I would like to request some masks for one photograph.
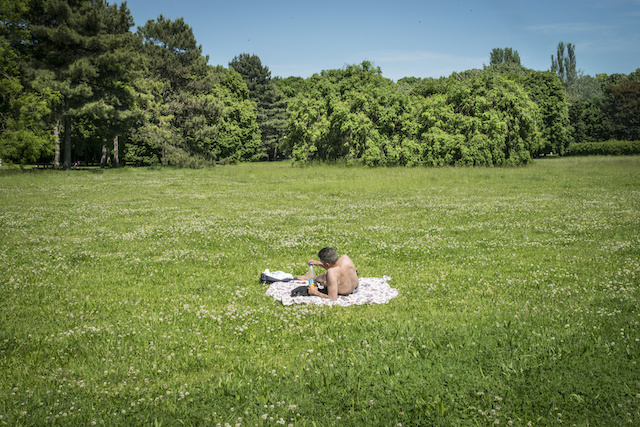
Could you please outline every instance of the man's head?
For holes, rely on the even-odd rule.
[[[338,259],[338,257],[337,253],[333,249],[329,247],[326,247],[319,251],[318,256],[321,262],[332,265],[336,263]]]

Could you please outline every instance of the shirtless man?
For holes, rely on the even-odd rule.
[[[346,255],[338,256],[336,252],[331,248],[328,247],[321,250],[318,254],[320,261],[310,260],[309,263],[316,266],[320,266],[327,270],[325,273],[321,274],[316,277],[316,282],[326,287],[327,293],[323,293],[316,287],[309,286],[308,291],[309,295],[317,296],[334,300],[337,300],[338,295],[349,295],[358,287],[359,279],[354,265],[350,258]],[[306,280],[307,276],[299,276],[299,279]]]

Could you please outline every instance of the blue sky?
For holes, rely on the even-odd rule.
[[[510,47],[518,51],[523,66],[537,70],[548,70],[559,41],[575,44],[577,68],[588,75],[621,73],[628,74],[640,67],[640,0],[583,0],[579,1],[515,0],[359,1],[221,0],[129,0],[127,4],[138,27],[161,14],[172,19],[181,17],[190,25],[210,64],[228,66],[229,61],[241,53],[257,54],[274,76],[308,77],[323,70],[335,69],[367,60],[382,68],[383,76],[395,80],[406,76],[423,77],[439,77],[489,64],[489,54],[493,48]]]

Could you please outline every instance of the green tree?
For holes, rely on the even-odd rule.
[[[640,140],[640,68],[638,70],[616,84],[609,87],[606,93],[602,108],[605,116],[604,125],[611,137],[618,140],[636,141]]]
[[[272,81],[277,88],[283,93],[285,97],[289,98],[293,98],[298,94],[306,90],[306,80],[301,77],[297,77],[293,76],[285,78],[277,77],[277,76],[272,78]]]
[[[521,63],[519,54],[516,50],[507,47],[503,49],[501,48],[495,48],[491,51],[490,56],[490,65],[496,65],[500,64],[511,63],[520,65]]]
[[[531,98],[538,107],[541,119],[537,125],[540,135],[540,150],[530,153],[534,156],[546,153],[563,153],[571,141],[571,127],[569,117],[569,105],[563,83],[558,76],[550,72],[535,71],[514,63],[505,63],[490,66],[483,71],[500,75],[512,81],[529,93]]]
[[[603,101],[600,97],[576,101],[569,106],[569,112],[571,124],[573,131],[573,139],[575,143],[592,142],[597,142],[609,139],[609,135],[605,127],[605,119],[602,108]]]
[[[638,101],[640,97],[640,69],[628,75],[620,74],[600,74],[595,77],[581,75],[568,90],[568,96],[571,102],[570,109],[571,122],[574,130],[574,140],[579,143],[586,142],[601,142],[609,139],[628,140],[640,140],[639,120],[640,108]]]
[[[456,164],[465,165],[517,165],[530,162],[532,158],[540,149],[541,142],[539,129],[540,117],[539,109],[523,86],[516,81],[489,70],[460,81],[451,75],[448,90],[445,94],[436,94],[427,98],[419,117],[426,163],[436,165]]]
[[[51,105],[57,101],[57,93],[47,88],[35,89],[25,82],[19,66],[25,49],[29,42],[29,32],[26,26],[27,0],[0,0],[0,158],[22,164],[36,161],[53,155],[53,143],[52,134],[46,130],[45,119],[51,110]]]
[[[601,82],[596,78],[586,75],[580,74],[571,86],[567,91],[567,100],[569,104],[569,113],[574,142],[588,142],[603,141],[608,139],[607,133],[604,124],[604,116],[602,112],[602,108],[604,99],[604,93]]]
[[[137,162],[144,159],[143,164],[153,163],[172,164],[184,163],[190,156],[202,154],[206,157],[204,150],[192,150],[189,142],[182,130],[192,118],[193,110],[187,107],[193,95],[187,90],[190,83],[205,76],[207,58],[202,56],[202,48],[197,43],[191,28],[181,17],[173,21],[161,15],[155,20],[150,20],[138,30],[138,36],[142,39],[145,65],[146,70],[137,84],[141,91],[146,93],[146,104],[142,107],[148,113],[145,121],[132,136],[134,147],[130,147],[128,159]]]
[[[138,32],[144,46],[145,70],[136,82],[136,86],[143,94],[139,108],[145,114],[132,132],[125,159],[135,164],[163,164],[195,167],[216,162],[232,162],[256,159],[260,148],[259,131],[256,122],[256,112],[254,104],[248,100],[249,93],[246,85],[239,74],[234,71],[207,65],[208,58],[202,55],[201,46],[197,45],[192,29],[180,18],[174,21],[165,18],[161,15],[157,20],[148,21]]]
[[[368,165],[412,165],[420,163],[420,148],[416,141],[415,106],[408,93],[398,90],[393,82],[382,77],[380,69],[372,66],[371,62],[365,61],[359,65],[351,65],[339,70],[329,70],[313,76],[306,82],[306,89],[291,100],[289,109],[291,116],[287,141],[290,145],[294,159],[299,162],[304,163],[316,160],[331,161],[343,159],[350,163],[362,163]]]
[[[565,45],[562,41],[558,43],[557,50],[557,56],[551,55],[551,71],[559,76],[565,85],[568,86],[572,84],[577,77],[576,61],[575,54],[575,45],[571,43]],[[566,48],[566,56],[565,53],[565,46]]]
[[[282,151],[282,144],[286,130],[288,116],[286,111],[287,105],[285,96],[278,89],[271,78],[271,73],[267,66],[263,66],[260,59],[257,55],[251,55],[244,53],[235,57],[229,62],[229,66],[243,76],[249,91],[249,98],[257,105],[257,119],[261,134],[262,142],[262,157],[271,160],[277,160],[288,153]]]
[[[130,97],[127,88],[127,75],[135,47],[132,35],[128,29],[134,24],[125,3],[120,6],[110,5],[102,0],[89,1],[75,0],[33,0],[28,15],[27,26],[31,33],[32,42],[27,49],[29,62],[28,69],[33,79],[42,87],[46,87],[61,94],[61,100],[54,114],[55,164],[59,161],[59,149],[58,136],[61,122],[64,123],[65,146],[64,153],[64,169],[70,169],[72,156],[72,122],[91,116],[105,123],[119,121],[127,108],[122,102]]]
[[[562,83],[557,75],[550,72],[534,71],[530,71],[527,75],[523,82],[527,91],[531,94],[533,100],[539,108],[541,118],[541,122],[539,128],[541,135],[541,141],[540,150],[532,153],[533,155],[552,153],[563,154],[572,140],[572,130],[569,118],[569,105],[566,101],[566,97]]]
[[[306,89],[290,101],[289,141],[295,160],[302,163],[318,160],[344,159],[349,163],[360,163],[368,165],[488,165],[521,164],[529,162],[541,150],[541,117],[540,110],[522,83],[489,69],[454,74],[448,78],[436,80],[426,79],[421,82],[410,82],[412,88],[407,90],[406,83],[396,84],[382,77],[380,70],[366,61],[359,65],[351,65],[339,70],[328,70],[307,79]]]

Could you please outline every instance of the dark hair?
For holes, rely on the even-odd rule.
[[[338,256],[334,249],[333,249],[329,247],[326,247],[319,251],[318,256],[322,262],[326,262],[331,264],[335,264],[338,260]]]

